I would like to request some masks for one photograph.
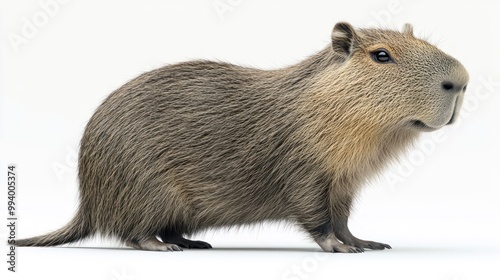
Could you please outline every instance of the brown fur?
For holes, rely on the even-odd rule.
[[[267,71],[208,61],[193,61],[168,66],[146,73],[127,83],[109,96],[90,119],[82,138],[79,159],[80,205],[77,215],[67,227],[48,235],[16,241],[18,246],[50,246],[74,241],[98,233],[119,238],[134,248],[150,250],[179,250],[179,246],[205,248],[210,247],[209,243],[188,240],[181,237],[204,229],[251,224],[269,220],[286,220],[299,223],[325,251],[358,252],[365,248],[378,249],[391,248],[385,244],[357,239],[348,231],[347,222],[352,202],[362,184],[376,174],[392,159],[402,152],[423,131],[436,129],[456,119],[468,78],[467,73],[460,63],[426,42],[413,37],[411,25],[405,25],[403,32],[374,29],[354,29],[347,23],[338,23],[333,30],[331,45],[300,63],[286,68]],[[370,53],[381,48],[388,50],[396,63],[382,64],[374,61]],[[456,89],[443,91],[443,81],[453,82]]]

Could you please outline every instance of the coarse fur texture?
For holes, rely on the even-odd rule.
[[[325,252],[362,252],[365,248],[378,249],[391,248],[386,244],[358,239],[350,233],[347,223],[352,203],[360,187],[413,142],[422,131],[432,131],[456,120],[469,75],[459,62],[428,43],[413,36],[411,25],[406,24],[402,32],[377,29],[355,29],[347,23],[339,23],[333,28],[331,45],[298,64],[275,70],[262,70],[209,61],[192,61],[168,66],[140,75],[111,94],[99,107],[88,123],[81,141],[79,161],[80,205],[75,218],[64,228],[43,236],[15,241],[17,246],[51,246],[72,242],[97,233],[117,237],[131,247],[147,250],[176,251],[186,248],[211,248],[207,242],[187,240],[183,236],[206,229],[285,220],[295,222],[308,232]],[[390,61],[379,61],[378,54],[383,59],[388,53]]]

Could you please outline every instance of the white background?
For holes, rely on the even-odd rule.
[[[18,164],[18,236],[24,238],[55,230],[70,220],[77,205],[76,152],[83,128],[95,109],[110,92],[142,72],[167,64],[193,59],[213,59],[268,69],[294,64],[329,44],[331,30],[336,22],[345,20],[358,27],[401,28],[406,21],[414,25],[416,35],[427,39],[458,59],[466,66],[471,77],[460,122],[453,126],[424,136],[420,145],[413,148],[399,165],[395,165],[364,189],[350,222],[352,231],[359,237],[389,243],[394,250],[370,251],[361,254],[326,254],[302,232],[295,227],[264,224],[249,228],[212,231],[194,237],[210,242],[215,248],[209,251],[187,250],[181,253],[162,253],[131,250],[109,240],[92,240],[70,248],[18,248],[18,273],[8,273],[6,261],[7,246],[0,254],[2,279],[110,279],[115,280],[160,278],[167,279],[333,279],[438,279],[443,280],[500,279],[497,270],[500,263],[500,203],[500,97],[499,6],[493,1],[418,1],[398,0],[362,1],[266,1],[218,0],[196,1],[61,1],[48,9],[43,7],[49,0],[25,1],[1,1],[0,161],[1,208],[2,224],[6,223],[6,167],[8,163]],[[6,226],[1,226],[0,237],[7,237]]]

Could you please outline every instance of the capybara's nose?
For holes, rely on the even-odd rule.
[[[441,90],[446,93],[450,93],[454,94],[461,93],[465,92],[469,80],[469,76],[466,70],[461,63],[452,58],[451,58],[450,65],[450,71],[447,75],[443,77],[441,84]]]
[[[441,85],[443,90],[446,92],[454,93],[457,92],[465,92],[467,85],[466,83],[458,83],[450,81],[443,81]]]

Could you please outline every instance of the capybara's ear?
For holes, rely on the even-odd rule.
[[[332,47],[335,53],[345,58],[349,57],[354,51],[358,44],[359,38],[355,30],[349,23],[343,22],[339,22],[334,26],[331,37],[332,37]]]
[[[403,28],[402,33],[412,36],[413,36],[413,26],[411,24],[407,23],[405,24],[404,24]]]

